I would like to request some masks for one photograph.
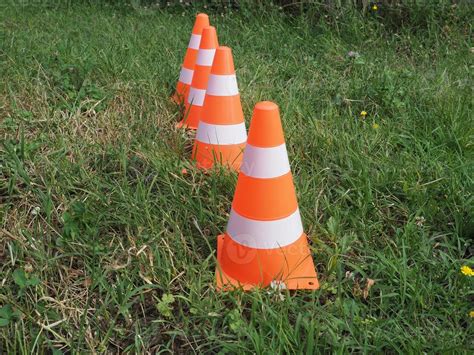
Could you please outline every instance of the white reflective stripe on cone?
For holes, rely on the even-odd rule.
[[[291,171],[285,143],[276,147],[266,148],[257,147],[247,144],[245,150],[241,167],[241,172],[248,176],[258,178],[275,178],[286,174]]]
[[[200,121],[198,127],[196,135],[196,139],[201,142],[209,144],[220,145],[229,145],[245,143],[247,138],[245,123],[243,122],[239,124],[225,125],[219,125],[211,124]]]
[[[189,84],[191,84],[194,71],[193,70],[182,67],[179,78],[179,81],[185,84],[191,85]]]
[[[227,227],[227,232],[234,241],[240,244],[251,248],[260,249],[274,249],[283,247],[291,244],[298,240],[303,233],[303,228],[298,208],[294,213],[287,217],[282,219],[270,221],[259,221],[246,218],[240,215],[232,209]]]
[[[233,96],[238,94],[239,92],[236,77],[236,75],[222,75],[210,74],[209,79],[207,94],[215,96]]]
[[[216,49],[199,49],[199,50],[196,62],[197,65],[206,66],[211,66],[214,58],[215,53]]]
[[[189,93],[188,99],[188,103],[197,106],[203,106],[206,90],[202,89],[198,89],[191,87]]]
[[[188,45],[188,49],[189,48],[198,50],[199,48],[200,43],[201,39],[201,35],[192,34]]]

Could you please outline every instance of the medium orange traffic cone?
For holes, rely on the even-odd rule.
[[[192,80],[195,65],[201,40],[201,36],[203,28],[209,26],[209,20],[208,15],[201,13],[197,15],[183,63],[177,85],[175,94],[173,96],[173,100],[177,103],[181,103],[186,102]]]
[[[216,49],[218,47],[218,43],[216,31],[213,26],[208,26],[203,29],[201,41],[190,89],[187,101],[185,103],[185,112],[184,117],[181,122],[178,123],[177,127],[184,127],[193,129],[197,129],[201,114],[203,104],[208,83],[208,80]]]
[[[309,249],[307,237],[304,232],[299,211],[277,105],[271,102],[260,102],[255,106],[241,168],[235,192],[226,233],[218,237],[216,278],[218,289],[227,289],[235,287],[242,287],[246,290],[256,287],[274,286],[291,289],[317,289],[319,285],[315,268]]]
[[[238,170],[242,161],[243,151],[247,137],[243,113],[235,73],[232,52],[229,47],[221,46],[216,51],[213,63],[199,123],[193,150],[193,159],[197,161],[198,168],[211,169],[216,162],[233,169]]]

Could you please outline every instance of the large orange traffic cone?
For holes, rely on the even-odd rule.
[[[177,85],[175,94],[173,96],[173,100],[177,103],[181,103],[186,102],[192,80],[195,65],[201,40],[201,36],[203,28],[209,26],[209,20],[208,15],[201,13],[197,15],[183,63]]]
[[[199,123],[193,150],[193,157],[197,162],[198,167],[206,169],[212,168],[216,162],[228,167],[238,170],[242,161],[243,151],[247,137],[243,113],[235,73],[232,52],[229,47],[221,46],[216,51],[213,63]]]
[[[298,206],[277,105],[271,102],[260,102],[255,107],[249,131],[248,139],[238,180],[226,233],[218,237],[216,280],[218,289],[228,289],[234,287],[242,287],[247,290],[256,287],[264,287],[270,285],[291,289],[317,289],[319,285],[315,268],[308,245],[307,237],[304,233]]]
[[[184,127],[193,129],[197,129],[201,114],[203,104],[208,83],[208,80],[216,49],[218,47],[218,43],[216,31],[213,26],[206,26],[202,32],[202,36],[190,89],[187,101],[185,103],[185,110],[184,117],[181,122],[178,123],[178,127]]]

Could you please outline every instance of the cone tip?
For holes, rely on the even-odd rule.
[[[203,35],[205,31],[207,33],[209,34],[212,34],[216,32],[216,30],[214,26],[208,25],[203,28]]]
[[[222,52],[227,54],[231,54],[231,48],[227,46],[219,46],[217,49],[217,51]]]
[[[256,104],[254,108],[256,112],[257,111],[271,111],[278,110],[278,106],[274,103],[270,101],[261,101]]]
[[[196,17],[196,18],[192,33],[193,32],[195,34],[201,34],[202,30],[207,26],[209,26],[209,19],[208,15],[203,13],[199,13]]]
[[[253,114],[249,130],[247,143],[257,147],[274,147],[285,143],[278,107],[275,103],[268,101],[262,101],[255,105]]]
[[[218,47],[218,42],[216,30],[214,26],[207,26],[203,28],[202,32],[202,36],[200,46],[200,48],[207,49],[214,49]]]
[[[213,64],[211,71],[212,74],[226,75],[230,75],[235,73],[234,65],[231,48],[224,46],[219,46],[216,51]]]

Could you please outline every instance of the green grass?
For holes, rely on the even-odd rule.
[[[466,353],[472,348],[473,279],[460,274],[461,265],[473,265],[473,131],[471,7],[444,6],[437,12],[416,12],[403,27],[380,13],[343,10],[292,17],[278,10],[212,9],[211,22],[217,26],[220,43],[232,47],[247,124],[254,104],[263,99],[279,103],[300,207],[322,287],[316,292],[277,293],[264,291],[220,293],[214,287],[216,236],[225,229],[237,176],[219,170],[207,175],[195,169],[189,159],[192,136],[173,128],[180,111],[169,99],[175,85],[196,9],[77,5],[42,7],[34,2],[28,6],[1,5],[0,17],[0,239],[0,353],[97,352],[133,352],[158,351],[197,352],[311,353],[315,352]],[[365,290],[368,278],[376,281],[371,290]],[[360,53],[358,59],[347,56],[350,50]],[[365,121],[358,113],[368,111]]]

